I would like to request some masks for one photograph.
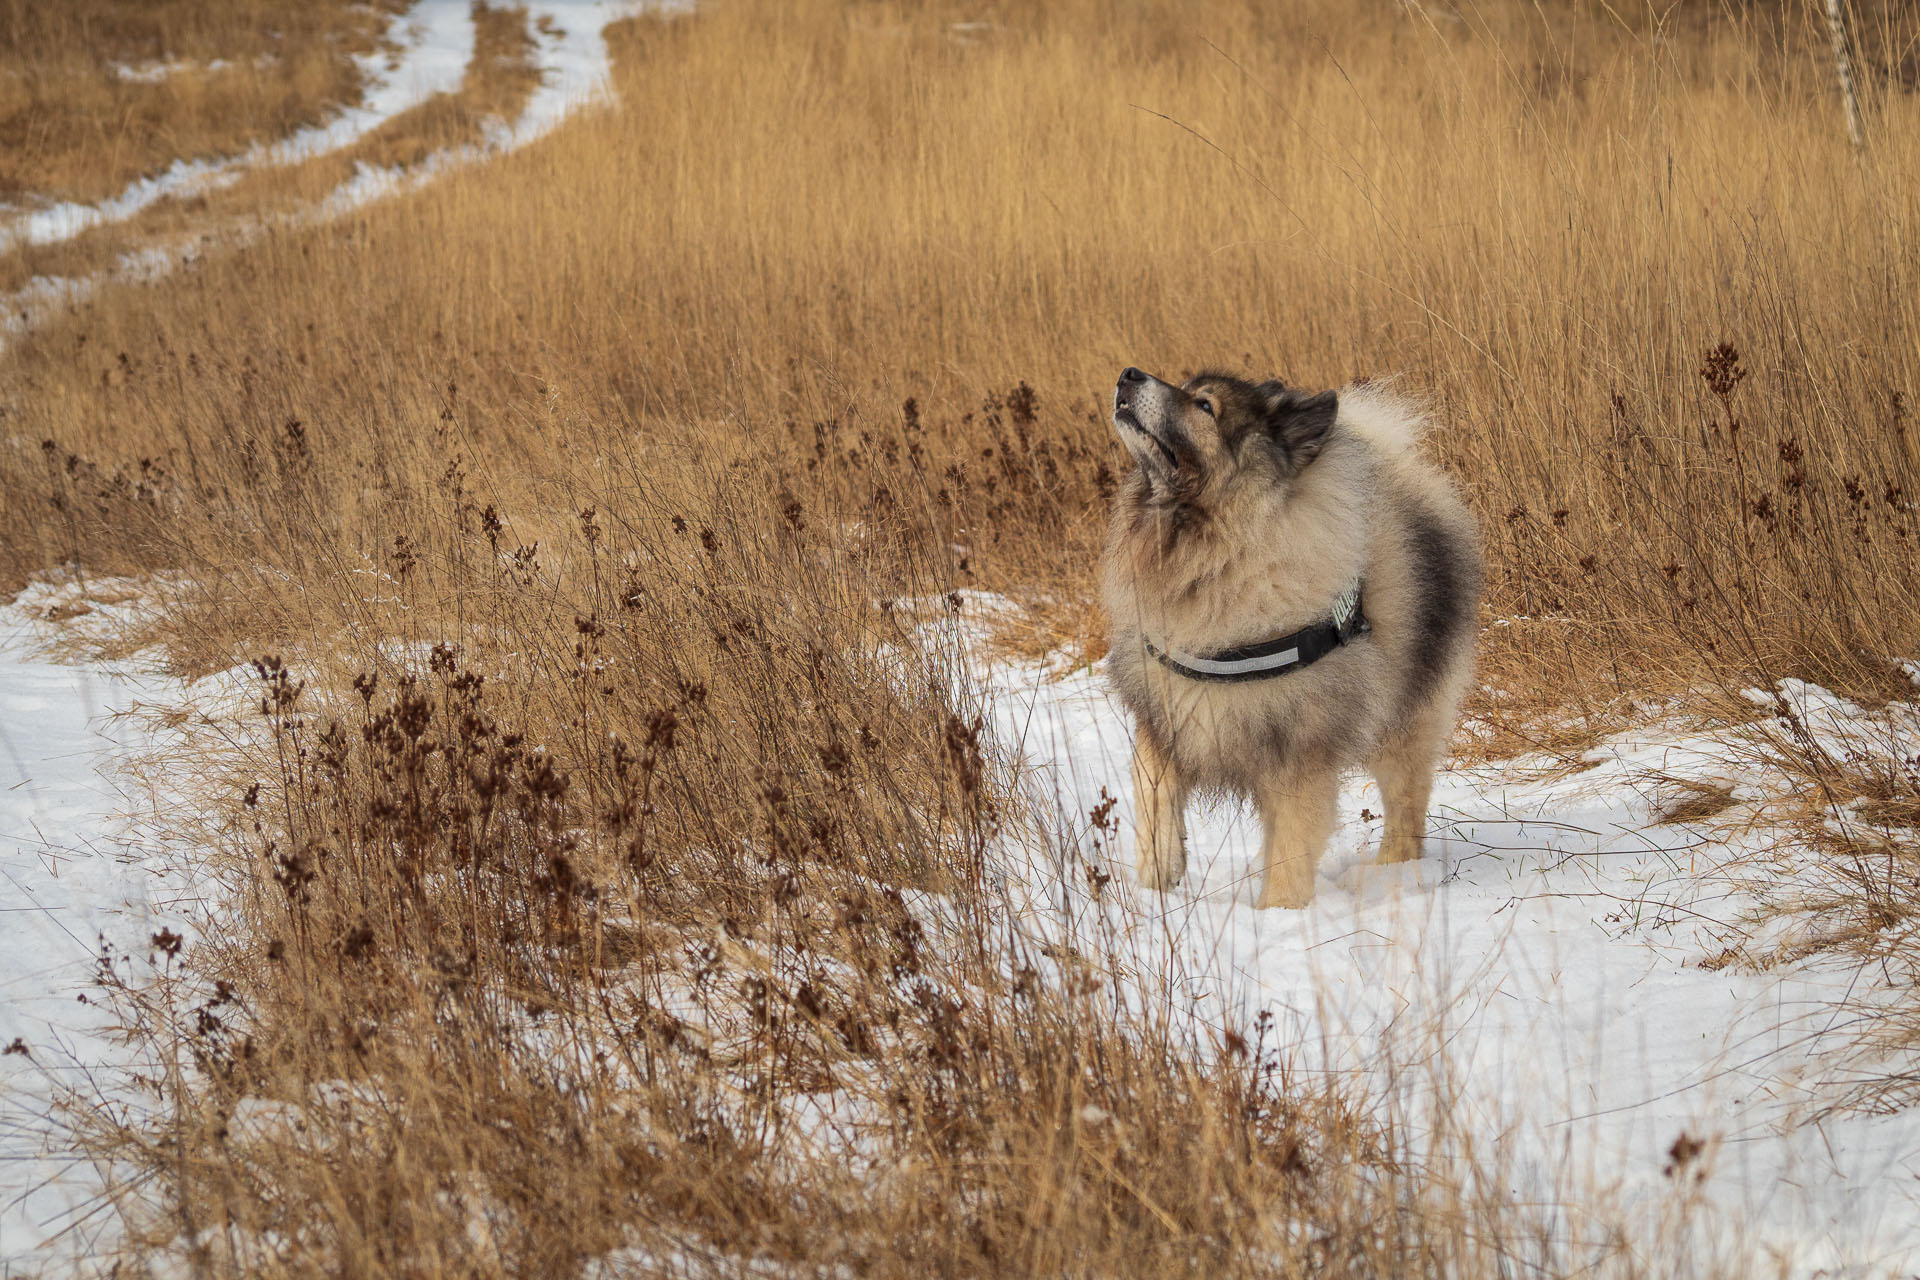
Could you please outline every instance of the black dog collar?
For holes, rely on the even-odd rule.
[[[1148,640],[1144,642],[1149,653],[1170,671],[1191,680],[1217,682],[1237,682],[1272,678],[1303,668],[1372,630],[1362,610],[1362,584],[1358,579],[1335,600],[1330,617],[1286,636],[1204,655],[1191,654],[1171,647],[1164,651]]]

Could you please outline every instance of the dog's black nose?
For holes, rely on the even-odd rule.
[[[1121,378],[1122,382],[1137,383],[1148,380],[1149,375],[1137,368],[1129,366],[1122,373]]]

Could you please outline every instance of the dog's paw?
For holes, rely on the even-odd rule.
[[[1142,888],[1155,891],[1165,891],[1174,887],[1183,876],[1185,860],[1183,854],[1170,857],[1143,856],[1136,868],[1136,879]]]
[[[1260,909],[1278,908],[1287,909],[1305,908],[1314,899],[1316,886],[1312,870],[1308,869],[1305,874],[1269,874],[1264,877],[1257,905]]]
[[[1419,861],[1424,851],[1424,842],[1421,838],[1400,836],[1388,838],[1382,841],[1376,859],[1380,864],[1394,864]]]

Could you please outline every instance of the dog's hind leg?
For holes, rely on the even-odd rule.
[[[1184,816],[1188,790],[1168,755],[1161,750],[1144,729],[1137,733],[1132,765],[1132,778],[1134,787],[1137,876],[1144,888],[1165,890],[1178,881],[1184,872],[1186,858]]]
[[[1296,772],[1276,781],[1256,796],[1263,827],[1263,880],[1258,906],[1296,908],[1305,907],[1314,896],[1317,867],[1335,823],[1338,792],[1338,774],[1329,768]]]
[[[1449,704],[1425,707],[1412,721],[1387,739],[1369,765],[1380,788],[1385,808],[1385,828],[1377,858],[1380,863],[1414,862],[1422,856],[1434,773],[1445,749],[1453,721],[1453,709]]]

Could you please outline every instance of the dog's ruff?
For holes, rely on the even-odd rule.
[[[1380,857],[1393,862],[1419,857],[1432,774],[1446,746],[1469,675],[1481,570],[1475,525],[1446,482],[1415,453],[1422,417],[1411,404],[1377,384],[1308,396],[1282,386],[1205,373],[1177,387],[1130,368],[1114,390],[1114,428],[1136,462],[1116,496],[1104,564],[1103,593],[1113,623],[1109,676],[1136,721],[1136,842],[1140,879],[1152,888],[1172,885],[1184,871],[1184,807],[1193,790],[1225,791],[1253,799],[1264,828],[1262,905],[1303,906],[1313,895],[1315,866],[1333,826],[1340,773],[1349,766],[1366,765],[1380,781],[1388,817]],[[1280,663],[1286,637],[1313,632],[1358,583],[1364,583],[1365,642],[1327,645],[1311,662]],[[1271,659],[1283,679],[1238,664]]]

